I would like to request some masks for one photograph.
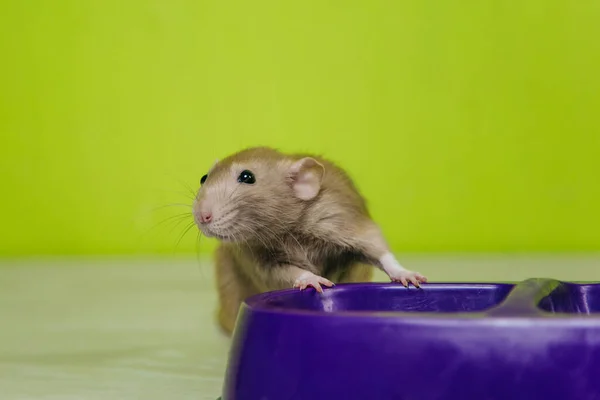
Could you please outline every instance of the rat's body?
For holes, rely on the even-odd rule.
[[[378,226],[371,219],[364,200],[346,173],[329,161],[309,155],[288,155],[269,148],[252,148],[237,153],[215,164],[203,182],[194,206],[194,216],[199,227],[205,235],[220,238],[222,242],[216,252],[216,273],[220,299],[219,322],[226,332],[232,331],[240,304],[248,296],[267,291],[293,287],[304,289],[309,285],[322,292],[321,285],[332,286],[334,282],[353,282],[370,281],[372,274],[372,265],[382,268],[392,279],[407,285],[408,280],[417,286],[426,280],[422,275],[403,269],[390,252]]]

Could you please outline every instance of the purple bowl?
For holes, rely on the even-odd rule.
[[[288,290],[266,293],[249,298],[242,306],[234,334],[223,391],[223,400],[362,400],[497,399],[501,400],[534,399],[600,399],[600,318],[593,313],[600,312],[600,284],[576,284],[547,279],[531,279],[515,284],[425,284],[422,289],[407,289],[399,285],[371,283],[339,285],[320,294],[312,290]]]

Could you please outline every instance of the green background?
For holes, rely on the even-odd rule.
[[[4,1],[0,5],[0,172],[0,255],[53,254],[167,253],[196,251],[196,232],[193,228],[177,246],[177,240],[187,221],[177,226],[165,218],[187,210],[160,205],[189,202],[187,187],[196,188],[198,180],[215,159],[248,145],[265,144],[287,150],[320,152],[346,167],[368,199],[372,211],[396,251],[559,251],[600,250],[599,174],[600,170],[600,2],[590,0],[470,1],[262,1],[110,0]],[[210,251],[214,242],[201,242],[200,251]]]

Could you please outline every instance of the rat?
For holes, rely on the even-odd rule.
[[[310,286],[322,294],[324,287],[332,287],[336,283],[366,282],[371,280],[374,266],[383,270],[393,282],[418,287],[428,279],[419,273],[405,269],[392,254],[379,226],[370,216],[365,200],[348,174],[340,167],[325,158],[308,154],[288,154],[269,147],[252,147],[240,151],[216,162],[200,180],[200,186],[193,204],[193,214],[195,222],[202,234],[220,241],[215,253],[216,278],[219,295],[218,321],[223,330],[230,334],[233,330],[240,305],[249,296],[269,291],[290,288],[306,289]]]

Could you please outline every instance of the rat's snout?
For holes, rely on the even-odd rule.
[[[222,200],[228,198],[229,193],[225,191],[223,187],[217,185],[217,182],[213,180],[209,187],[204,186],[195,200],[193,206],[193,212],[194,220],[201,233],[207,237],[227,238],[234,224],[234,218],[237,211],[229,209],[230,205]]]
[[[212,221],[212,213],[207,211],[201,211],[200,214],[200,222],[204,224],[209,223]]]
[[[213,221],[214,217],[211,206],[204,201],[197,201],[193,206],[195,220],[198,225],[205,225]]]
[[[210,199],[203,198],[197,199],[193,207],[193,212],[195,221],[199,228],[203,230],[208,227],[214,225],[216,218],[214,207]]]

